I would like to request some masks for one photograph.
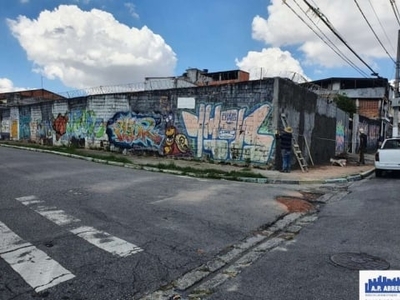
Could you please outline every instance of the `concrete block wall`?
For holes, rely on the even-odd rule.
[[[337,109],[336,118],[336,141],[335,153],[336,155],[340,155],[344,153],[347,153],[350,148],[351,144],[351,133],[352,135],[349,125],[350,121],[349,120],[349,114],[339,109]]]
[[[283,114],[286,116],[287,122],[293,129],[293,136],[297,141],[303,156],[310,166],[312,161],[315,164],[323,164],[329,162],[330,158],[335,157],[336,137],[336,116],[337,108],[335,104],[323,98],[320,98],[314,93],[297,85],[293,86],[290,80],[280,79],[277,90],[277,101],[276,105],[277,109],[278,129],[283,130],[283,125],[279,117]],[[277,149],[276,168],[279,169],[281,162],[279,143]],[[296,165],[296,159],[292,158],[292,164]]]
[[[0,110],[0,139],[7,140],[11,139],[10,138],[11,119],[10,118],[10,109],[6,109],[8,110]]]
[[[363,128],[364,132],[367,136],[367,152],[371,153],[375,153],[378,147],[380,132],[381,125],[379,121],[370,119],[364,116],[359,116],[359,119],[358,128]],[[357,146],[359,142],[358,136],[357,137]]]
[[[268,124],[272,123],[272,107],[274,79],[247,82],[231,85],[151,91],[129,94],[130,114],[125,113],[116,115],[108,122],[107,131],[111,143],[120,147],[132,148],[138,150],[148,149],[162,155],[188,156],[198,158],[207,158],[220,161],[251,161],[255,163],[267,163],[271,158],[271,150],[274,140],[272,128],[268,128]],[[126,118],[133,120],[135,124],[148,124],[140,130],[147,137],[145,141],[138,139],[131,143],[120,139],[120,133],[122,129],[131,130],[131,128],[123,127],[122,124],[127,124]],[[192,106],[186,106],[179,102],[183,99],[192,99]]]
[[[285,113],[299,140],[299,144],[304,148],[306,138],[314,155],[328,150],[318,137],[328,138],[327,132],[332,128],[332,138],[335,139],[335,119],[327,105],[320,105],[316,95],[286,79],[275,78],[215,86],[208,86],[88,96],[24,106],[18,106],[1,110],[0,114],[2,127],[0,133],[7,134],[13,139],[26,139],[41,143],[60,145],[74,145],[78,147],[97,148],[108,144],[113,151],[127,151],[165,156],[179,156],[230,162],[250,162],[256,164],[273,164],[275,160],[275,130],[280,127],[280,114]],[[317,161],[321,161],[325,158],[321,156]]]

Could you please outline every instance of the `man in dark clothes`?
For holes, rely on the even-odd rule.
[[[358,165],[362,164],[365,165],[365,160],[364,156],[367,146],[367,135],[364,133],[363,128],[360,128],[359,131],[359,141],[360,139],[359,148],[359,160]]]
[[[288,126],[288,127],[285,128],[283,133],[282,134],[276,133],[276,139],[280,139],[280,143],[282,158],[282,168],[280,172],[284,172],[289,173],[291,169],[291,159],[292,139],[292,128]]]

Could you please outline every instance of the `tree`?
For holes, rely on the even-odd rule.
[[[356,114],[356,105],[355,100],[353,100],[350,98],[344,95],[336,95],[334,99],[335,104],[336,102],[337,107],[346,112],[350,114],[350,117],[352,117],[355,112]]]

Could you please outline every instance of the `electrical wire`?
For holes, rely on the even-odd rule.
[[[381,41],[372,27],[370,23],[363,12],[357,1],[358,0],[354,0],[355,3],[361,14],[376,38],[382,47],[385,51],[386,53],[393,62],[395,65],[396,63],[396,62],[390,55],[384,46]]]
[[[341,52],[341,51],[329,38],[318,26],[308,15],[306,11],[304,11],[298,3],[294,0],[295,3],[299,8],[307,17],[319,31],[325,38],[325,39],[308,24],[286,1],[282,1],[301,21],[312,31],[329,47],[343,60],[362,75],[367,78],[369,76],[360,68],[355,64]],[[326,41],[327,39],[330,43],[330,44]]]
[[[387,40],[387,41],[389,44],[393,53],[395,53],[395,51],[390,39],[389,38],[386,31],[381,22],[379,18],[373,5],[372,4],[371,0],[368,0],[368,1],[375,16]]]
[[[329,21],[319,10],[319,9],[313,7],[307,0],[303,0],[312,11],[317,14],[317,15],[324,23],[335,35],[361,62],[372,72],[371,75],[374,76],[378,76],[378,73],[373,70],[349,45],[337,31]]]
[[[400,16],[396,3],[395,5],[395,0],[389,0],[392,7],[392,9],[396,18],[397,21],[400,26],[399,14]]]

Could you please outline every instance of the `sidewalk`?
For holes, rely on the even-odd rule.
[[[349,182],[361,180],[374,173],[374,154],[366,154],[366,165],[357,166],[358,155],[349,154],[347,165],[343,167],[329,164],[325,165],[309,166],[308,172],[303,172],[299,169],[295,169],[288,173],[282,173],[276,170],[269,170],[254,166],[247,167],[244,165],[236,165],[216,163],[212,163],[195,160],[148,156],[141,156],[129,154],[123,154],[98,150],[82,149],[78,150],[85,155],[90,156],[90,154],[106,156],[111,155],[118,157],[123,157],[131,161],[130,165],[121,163],[104,161],[97,159],[93,161],[107,164],[121,166],[150,171],[170,173],[179,175],[200,176],[197,174],[188,174],[187,172],[170,169],[160,168],[159,164],[168,165],[173,165],[178,168],[192,168],[202,170],[218,170],[226,172],[230,172],[235,171],[239,172],[244,170],[263,175],[266,178],[239,177],[239,180],[248,182],[263,183],[288,184],[316,184]],[[19,148],[41,152],[48,152],[65,156],[90,160],[88,157],[71,154],[59,153],[51,150],[30,148],[25,146],[18,146],[14,145],[0,144],[0,146]]]
[[[240,178],[244,181],[264,183],[306,184],[321,183],[347,182],[360,180],[365,178],[374,173],[374,155],[366,155],[366,165],[357,166],[358,155],[350,155],[346,166],[342,167],[334,165],[329,165],[309,166],[308,172],[303,172],[299,169],[292,170],[290,173],[282,173],[276,170],[270,170],[262,169],[256,166],[250,168],[251,172],[260,174],[268,178],[266,180],[251,178]],[[176,159],[151,157],[132,156],[131,159],[134,164],[141,165],[156,165],[160,163],[167,164],[172,163],[180,167],[189,167],[201,169],[216,169],[223,170],[228,172],[233,171],[239,171],[244,169],[244,166],[236,166],[223,164],[202,162]]]

